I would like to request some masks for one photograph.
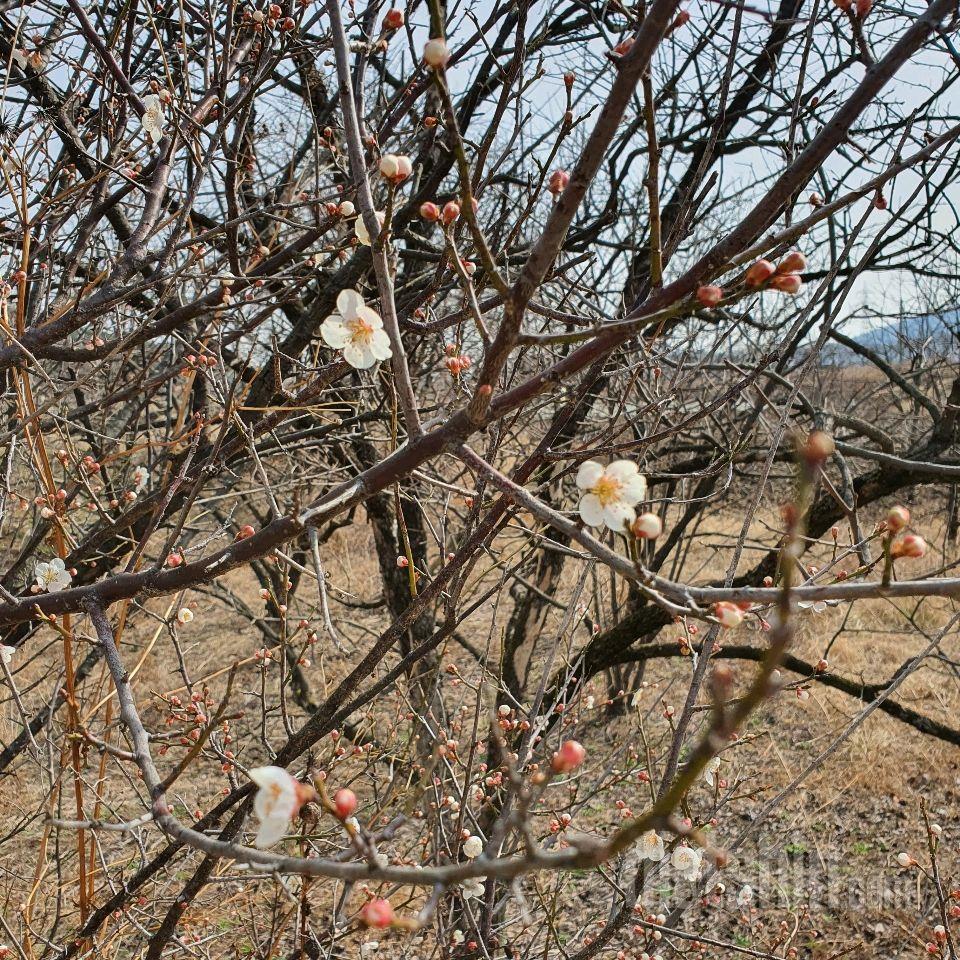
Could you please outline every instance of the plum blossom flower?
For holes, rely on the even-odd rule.
[[[665,849],[663,839],[658,835],[656,831],[651,829],[640,836],[638,843],[639,845],[639,855],[641,860],[646,859],[657,862],[662,860],[665,855]]]
[[[361,245],[367,246],[371,246],[371,238],[361,215],[357,217],[354,229],[357,238]],[[375,215],[382,230],[386,215],[384,211],[375,211]]]
[[[35,574],[36,582],[41,591],[55,592],[69,587],[72,580],[70,572],[66,570],[64,561],[60,558],[55,558],[48,562],[38,562],[35,567]]]
[[[161,100],[157,94],[149,94],[143,98],[144,110],[141,120],[142,127],[152,143],[157,144],[162,137],[164,124]]]
[[[303,805],[315,796],[314,789],[298,781],[283,768],[274,766],[252,768],[249,772],[250,779],[259,787],[254,799],[254,812],[261,824],[254,842],[256,848],[265,849],[274,845],[284,837],[291,821]]]
[[[588,460],[581,465],[576,478],[577,485],[583,493],[578,508],[582,520],[589,526],[601,527],[605,526],[617,532],[624,532],[625,525],[635,520],[634,506],[645,497],[647,484],[644,476],[640,474],[636,463],[623,460],[615,461],[605,467],[596,461]]]
[[[751,902],[753,900],[754,894],[753,888],[747,884],[742,887],[738,893],[736,900],[737,904],[742,908],[747,907]]]
[[[0,661],[5,665],[9,665],[11,662],[13,657],[16,652],[16,647],[7,645],[0,645]]]
[[[461,884],[461,892],[464,898],[479,898],[483,896],[484,892],[484,882],[479,878],[467,878]]]
[[[137,493],[141,492],[147,485],[149,481],[149,472],[145,466],[139,465],[134,470],[132,476],[133,484]]]
[[[682,845],[675,848],[671,857],[671,865],[685,880],[696,881],[700,873],[702,862],[702,853],[687,846]]]
[[[721,760],[719,756],[717,756],[708,761],[703,772],[703,779],[712,789],[716,783],[716,773],[720,766]]]
[[[332,347],[342,350],[346,362],[357,369],[367,369],[378,361],[390,358],[392,353],[388,336],[384,330],[381,318],[374,310],[366,306],[362,297],[356,290],[345,289],[337,297],[338,315],[331,315],[321,324],[321,334],[325,342]]]
[[[478,836],[472,835],[463,842],[462,850],[465,856],[470,859],[474,859],[480,856],[483,850],[483,840]]]

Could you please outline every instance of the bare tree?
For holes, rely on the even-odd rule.
[[[3,389],[0,617],[7,730],[0,757],[18,812],[5,843],[30,855],[9,876],[7,936],[20,957],[236,955],[319,957],[354,949],[363,926],[383,929],[407,956],[600,956],[606,951],[795,956],[801,926],[760,952],[703,929],[689,915],[774,812],[877,712],[955,747],[960,729],[944,712],[898,695],[924,670],[957,687],[958,292],[955,5],[784,0],[772,10],[718,0],[686,10],[676,2],[379,6],[49,2],[0,4],[3,285],[0,289]],[[755,722],[822,688],[845,695],[852,713],[790,782],[738,825],[751,774],[724,774]],[[834,669],[829,658],[861,610],[889,610],[904,653],[893,673]],[[933,952],[955,959],[952,902],[928,817]],[[683,888],[662,912],[653,902],[665,876]],[[808,622],[820,613],[833,636],[807,643]],[[583,819],[584,810],[614,804],[617,822]],[[669,691],[646,683],[659,664],[673,671]],[[605,736],[597,715],[629,732],[627,742]],[[230,902],[240,919],[223,927],[212,918]]]

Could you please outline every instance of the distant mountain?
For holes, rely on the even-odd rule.
[[[872,351],[891,363],[908,362],[919,353],[940,353],[951,352],[955,355],[960,355],[960,308],[941,314],[931,314],[901,317],[892,322],[880,324],[856,335],[845,334],[850,339]],[[823,361],[832,364],[845,364],[857,361],[856,351],[832,340],[823,351]]]

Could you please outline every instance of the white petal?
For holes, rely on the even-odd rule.
[[[361,245],[370,246],[370,238],[362,217],[363,216],[358,216],[355,223],[355,234]]]
[[[254,810],[258,818],[263,821],[276,817],[289,821],[297,807],[297,797],[296,780],[282,767],[266,766],[249,770],[250,779],[259,787],[254,799]]]
[[[635,513],[634,508],[620,499],[603,508],[603,519],[607,526],[612,530],[619,533],[623,533],[625,524],[632,522],[635,517]]]
[[[371,308],[361,304],[361,306],[357,311],[357,316],[368,323],[375,329],[382,329],[383,323],[379,314]]]
[[[356,290],[350,289],[344,289],[338,294],[336,302],[337,309],[343,318],[348,320],[353,318],[357,315],[359,310],[364,307],[364,302],[362,297]]]
[[[646,479],[643,475],[637,474],[622,481],[621,496],[624,501],[632,505],[637,503],[644,499],[646,495],[647,487]]]
[[[254,843],[257,848],[266,849],[278,843],[286,835],[289,825],[289,819],[280,817],[273,817],[261,821]]]
[[[373,331],[369,348],[377,360],[384,360],[389,359],[392,355],[392,351],[389,338],[387,334],[383,329]]]
[[[49,564],[49,568],[59,574],[65,572],[65,561],[58,557],[51,560]]]
[[[594,494],[588,494],[580,500],[579,507],[579,513],[581,518],[587,525],[596,527],[604,525],[604,512],[599,500]]]
[[[0,659],[5,664],[10,664],[14,655],[16,652],[16,647],[5,645],[0,645]]]
[[[376,361],[376,357],[369,349],[350,342],[346,344],[343,351],[344,359],[352,366],[357,369],[366,369],[373,366]]]
[[[617,460],[608,465],[605,472],[609,476],[622,482],[632,478],[637,474],[639,469],[635,462],[624,460]]]
[[[602,465],[595,461],[587,460],[579,468],[576,479],[576,483],[579,488],[585,490],[590,490],[604,473],[604,469]]]
[[[338,316],[329,316],[321,325],[320,331],[322,338],[328,345],[337,349],[342,349],[350,339],[351,333]]]

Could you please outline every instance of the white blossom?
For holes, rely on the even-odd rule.
[[[194,618],[194,614],[189,607],[183,607],[178,612],[177,619],[180,624],[189,624]]]
[[[671,857],[671,865],[685,880],[694,881],[698,878],[702,863],[702,853],[687,846],[682,845],[675,848]]]
[[[622,534],[626,525],[635,519],[634,506],[646,496],[646,478],[640,474],[636,464],[626,460],[615,461],[606,467],[595,461],[588,460],[581,465],[576,478],[577,485],[583,493],[578,508],[582,519],[588,526],[601,527],[605,526]]]
[[[476,835],[472,835],[464,841],[462,849],[464,854],[467,858],[473,859],[480,856],[483,850],[484,845],[482,839]]]
[[[249,777],[258,787],[254,800],[254,813],[261,824],[253,844],[263,850],[274,845],[285,836],[291,820],[299,811],[302,805],[313,797],[313,790],[299,782],[283,768],[271,766],[250,769]]]
[[[16,652],[16,647],[7,645],[0,645],[0,660],[5,665],[9,665],[11,662],[13,657]]]
[[[479,878],[467,878],[461,884],[461,889],[462,895],[466,898],[479,898],[483,896],[484,892],[484,882]]]
[[[716,784],[716,773],[720,766],[721,760],[719,756],[711,759],[706,765],[703,772],[703,778],[710,787],[714,788]]]
[[[141,120],[142,127],[152,143],[157,144],[163,135],[163,116],[161,100],[157,94],[149,94],[143,98],[144,110]]]
[[[371,246],[371,238],[361,215],[357,217],[354,228],[356,236],[361,245]],[[375,215],[382,230],[386,215],[384,211],[375,211]]]
[[[665,855],[665,849],[663,839],[658,835],[656,831],[651,829],[641,835],[638,842],[639,848],[639,855],[641,860],[646,859],[657,862],[662,860]]]
[[[132,479],[135,490],[139,493],[146,487],[149,481],[149,472],[145,466],[139,465],[133,470]]]
[[[37,585],[44,591],[55,592],[69,587],[72,580],[70,572],[66,570],[64,561],[60,558],[55,558],[48,562],[38,562],[35,567],[35,576]]]
[[[754,891],[750,885],[744,885],[738,893],[737,898],[737,904],[741,907],[745,907],[750,904],[754,895]]]
[[[342,350],[345,362],[358,369],[367,369],[378,361],[390,358],[392,354],[389,339],[379,315],[372,309],[366,306],[362,297],[356,290],[347,289],[340,292],[337,298],[337,314],[326,317],[321,326],[321,335],[325,342],[332,347]]]

